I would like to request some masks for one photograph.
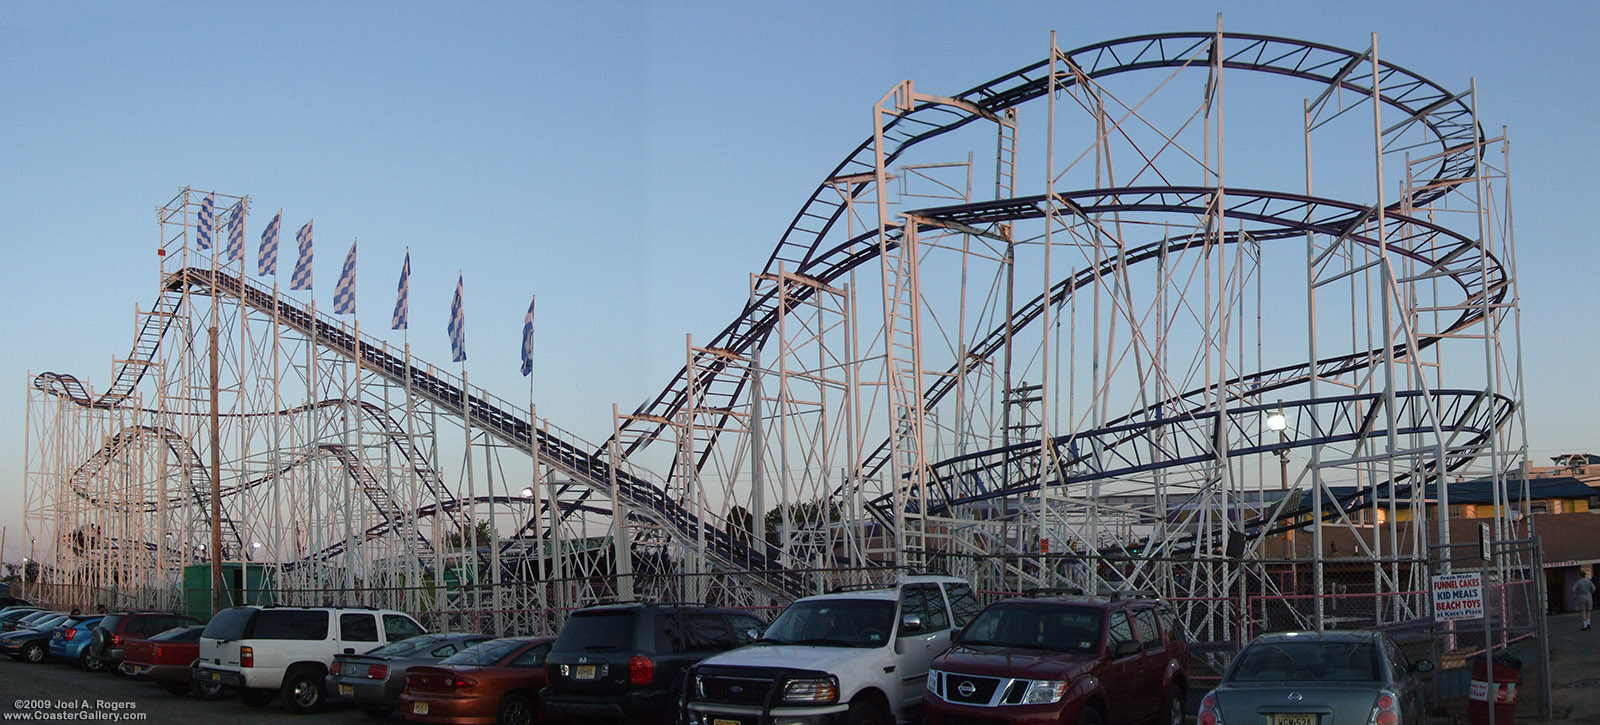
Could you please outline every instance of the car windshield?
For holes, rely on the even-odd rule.
[[[876,647],[885,644],[892,629],[896,602],[886,599],[843,599],[831,598],[798,602],[787,608],[767,630],[758,643],[859,647]]]
[[[434,636],[418,636],[391,643],[365,653],[367,656],[382,657],[404,657],[428,648],[442,641],[444,637]]]
[[[1373,681],[1378,679],[1377,650],[1370,643],[1349,641],[1308,641],[1278,641],[1252,643],[1241,652],[1228,677],[1229,682],[1272,682],[1288,680],[1337,681]]]
[[[1103,613],[1099,608],[1073,605],[1047,604],[999,603],[983,611],[963,632],[957,644],[969,646],[1000,646],[1086,654],[1098,653],[1100,647]]]
[[[62,623],[68,619],[68,615],[56,615],[54,616],[40,619],[29,623],[32,628],[37,629],[51,628]]]
[[[494,665],[515,650],[527,643],[525,639],[498,639],[481,642],[440,661],[438,666],[483,666]]]

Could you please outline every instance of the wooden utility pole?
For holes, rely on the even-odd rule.
[[[210,557],[211,579],[211,608],[213,614],[223,609],[223,595],[220,472],[219,360],[218,333],[216,326],[208,328],[209,341],[211,474],[211,536]]]

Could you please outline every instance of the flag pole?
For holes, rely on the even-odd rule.
[[[466,529],[461,536],[464,551],[470,551],[470,562],[466,568],[468,586],[465,591],[471,592],[474,617],[473,628],[481,628],[482,593],[479,587],[480,581],[476,512],[476,494],[471,452],[472,443],[471,398],[464,338],[464,309],[462,273],[458,268],[458,283],[456,299],[460,304],[452,310],[452,322],[456,321],[459,313],[461,346],[461,406],[463,418],[464,442],[464,465],[468,488]]]
[[[220,395],[218,349],[218,316],[219,296],[212,294],[207,335],[209,360],[209,408],[210,482],[211,486],[210,507],[210,569],[212,614],[223,609],[223,590],[220,485],[221,470],[220,451]],[[211,229],[200,229],[210,235],[208,253],[210,264],[210,283],[215,291],[218,268],[215,234]],[[211,206],[210,220],[203,215],[198,222],[203,226],[214,226],[214,191],[201,211]]]
[[[307,349],[307,384],[308,388],[307,405],[319,403],[317,366],[316,361],[319,322],[316,309],[314,281],[314,226],[308,238],[312,243],[312,265],[308,270],[311,278],[308,286],[310,339]],[[307,496],[307,510],[309,515],[306,537],[306,554],[320,550],[322,538],[317,515],[319,511],[317,503],[321,496]],[[305,444],[307,452],[315,450],[315,416],[307,415],[306,420],[306,435]],[[325,583],[318,573],[308,567],[308,573],[316,578],[316,586],[322,597],[324,605],[332,603],[323,588]],[[307,467],[307,486],[315,485],[315,467]],[[300,255],[306,254],[302,247]],[[307,223],[314,224],[314,219]]]
[[[534,545],[536,564],[536,575],[540,584],[540,608],[544,616],[540,631],[555,633],[558,629],[558,612],[552,612],[550,605],[552,601],[552,587],[546,566],[545,538],[541,520],[543,497],[541,475],[541,448],[536,410],[535,385],[536,377],[533,361],[534,328],[532,324],[536,302],[536,294],[530,301],[529,317],[530,327],[527,333],[528,381],[529,411],[528,427],[532,462],[532,479],[530,489],[532,494]]]

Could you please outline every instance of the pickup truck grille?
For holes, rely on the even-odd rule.
[[[953,673],[946,673],[944,677],[944,698],[951,702],[967,704],[989,704],[1000,682],[998,678],[983,677]]]
[[[704,701],[708,702],[745,705],[764,705],[775,683],[773,679],[761,677],[741,677],[721,675],[701,675],[699,683]]]

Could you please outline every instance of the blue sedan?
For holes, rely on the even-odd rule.
[[[101,616],[68,619],[54,628],[49,645],[49,653],[53,659],[65,660],[86,669],[97,669],[97,663],[90,660],[96,657],[88,646],[92,638],[93,629],[101,621]]]

